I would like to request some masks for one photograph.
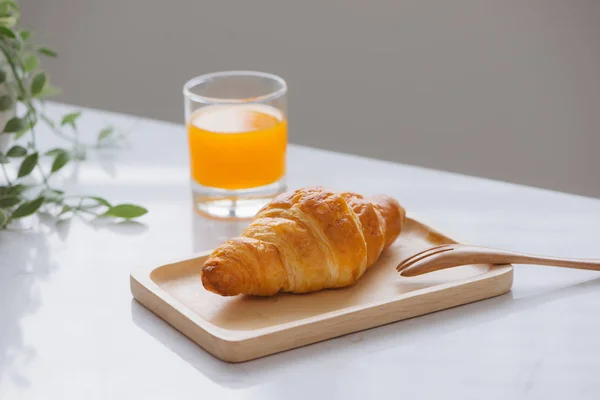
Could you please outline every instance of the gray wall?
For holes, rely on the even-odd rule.
[[[368,0],[101,0],[23,0],[23,23],[31,26],[45,42],[59,50],[60,58],[46,63],[54,83],[64,88],[60,101],[179,122],[183,116],[181,85],[190,77],[212,71],[230,69],[259,69],[283,75],[290,85],[290,132],[291,142],[600,197],[600,99],[600,1],[592,0]]]

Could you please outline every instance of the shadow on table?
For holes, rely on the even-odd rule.
[[[40,295],[38,291],[41,282],[48,280],[59,267],[50,251],[49,240],[54,235],[63,243],[68,242],[72,219],[57,222],[42,215],[38,218],[39,224],[32,227],[16,224],[6,231],[0,231],[0,381],[9,380],[20,386],[29,386],[28,379],[19,371],[35,358],[36,354],[34,349],[26,343],[21,321],[29,315],[35,314],[40,305]],[[145,232],[146,226],[134,221],[94,226],[94,229],[105,229],[124,235],[135,235]]]
[[[196,253],[213,249],[221,244],[225,241],[241,234],[243,230],[249,223],[248,221],[230,221],[213,219],[197,214],[192,208],[190,218],[192,222],[192,229],[191,233],[193,240],[193,252]]]
[[[100,217],[89,219],[85,219],[78,216],[71,216],[70,218],[58,219],[47,213],[39,213],[39,221],[58,235],[63,243],[67,240],[69,232],[73,219],[77,218],[82,222],[95,230],[107,230],[120,235],[133,236],[145,233],[148,229],[147,225],[134,220],[126,220],[116,221],[112,218]]]
[[[21,368],[31,362],[36,356],[35,350],[24,341],[24,333],[21,324],[21,320],[36,312],[40,305],[40,296],[37,289],[40,281],[47,280],[58,267],[53,261],[49,249],[47,233],[27,230],[23,231],[0,231],[0,288],[0,380],[10,380],[18,386],[29,386],[29,380],[19,372]],[[68,234],[68,226],[61,226],[54,232],[64,239]]]
[[[600,286],[600,277],[591,280],[538,295],[514,300],[512,292],[493,298],[382,326],[332,339],[239,364],[232,364],[221,361],[211,355],[132,298],[131,308],[132,318],[134,323],[214,382],[228,388],[244,388],[260,384],[273,377],[274,373],[285,374],[285,370],[299,364],[311,364],[318,365],[335,355],[350,359],[355,359],[366,352],[371,353],[416,342],[428,338],[442,337],[448,333],[464,328],[467,322],[470,327],[506,317],[511,314],[521,312],[555,300],[594,290],[598,290]]]
[[[127,220],[116,222],[110,219],[98,218],[87,223],[95,229],[105,229],[110,231],[121,235],[132,236],[139,235],[145,233],[148,229],[148,225],[132,220]]]

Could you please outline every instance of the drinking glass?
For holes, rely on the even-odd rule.
[[[286,106],[287,84],[281,77],[264,72],[250,71],[224,71],[198,76],[186,82],[183,89],[189,150],[191,184],[195,210],[201,214],[217,218],[244,219],[253,217],[257,211],[275,196],[285,190],[287,135],[287,111]]]

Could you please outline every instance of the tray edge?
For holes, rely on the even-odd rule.
[[[276,330],[266,333],[240,339],[227,337],[227,330],[215,326],[200,318],[185,312],[185,307],[154,283],[150,277],[153,270],[175,263],[203,257],[209,254],[209,250],[156,266],[146,266],[133,270],[130,275],[130,287],[133,297],[140,303],[212,355],[226,362],[243,362],[330,339],[423,315],[475,302],[505,294],[511,290],[513,283],[513,268],[511,264],[494,266],[486,273],[468,279],[441,285],[415,291],[390,302],[366,306],[327,318],[320,317],[315,320],[298,324],[288,323]],[[300,335],[292,341],[282,341],[268,350],[260,351],[260,343],[264,341],[276,341],[279,336],[292,335],[301,328],[306,329],[307,325],[311,327],[309,334]],[[428,298],[436,305],[426,310],[406,312],[406,304]],[[440,234],[454,242],[455,238],[441,232],[420,218],[416,219],[411,215],[411,219],[430,230]],[[357,321],[362,321],[368,316],[371,320],[376,309],[377,322],[355,325]],[[338,325],[334,334],[325,332],[336,324],[344,326],[341,330]],[[471,288],[478,289],[476,295],[464,296]],[[494,290],[488,291],[476,286],[491,286]],[[401,302],[404,306],[398,310],[394,310]],[[454,296],[450,301],[439,301]],[[454,293],[459,287],[461,292]]]

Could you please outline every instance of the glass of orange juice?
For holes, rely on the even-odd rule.
[[[287,84],[281,77],[268,73],[252,71],[227,71],[201,75],[186,82],[184,86],[185,114],[189,148],[191,183],[195,209],[201,214],[219,218],[243,219],[250,218],[275,195],[285,190],[287,134],[287,111],[286,106]]]

